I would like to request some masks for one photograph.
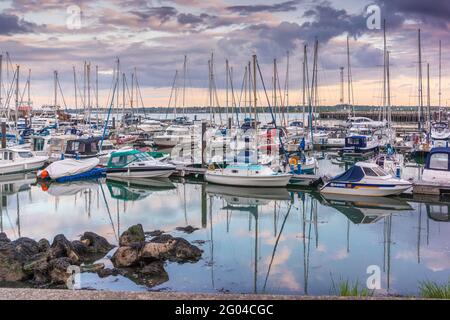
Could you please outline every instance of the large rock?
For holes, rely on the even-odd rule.
[[[38,244],[39,252],[45,252],[49,250],[50,248],[50,244],[48,240],[46,239],[42,239],[38,241]]]
[[[125,267],[130,267],[135,266],[138,264],[139,260],[139,248],[130,246],[120,246],[114,254],[111,260],[114,264],[114,266],[118,268]]]
[[[22,266],[26,259],[23,254],[16,251],[14,246],[9,242],[2,241],[4,242],[0,242],[0,282],[11,282],[24,280],[27,276],[22,269]]]
[[[16,240],[11,242],[11,243],[15,248],[15,250],[24,256],[28,258],[33,256],[34,255],[39,253],[39,248],[38,243],[34,240],[33,240],[29,238],[23,237]]]
[[[158,237],[153,238],[149,243],[160,244],[164,244],[166,247],[155,247],[158,248],[167,248],[166,252],[163,255],[162,250],[159,252],[162,256],[163,259],[167,259],[171,261],[180,262],[194,262],[198,261],[201,257],[203,251],[183,238],[175,238],[170,235],[165,234]],[[147,253],[149,254],[152,250],[148,250]],[[155,249],[150,247],[149,247],[149,249]]]
[[[145,234],[143,228],[141,224],[137,224],[130,227],[124,232],[122,234],[119,239],[119,245],[122,246],[129,246],[136,245],[140,244],[145,241]]]
[[[81,238],[80,240],[87,246],[87,250],[92,253],[106,253],[110,251],[114,246],[109,243],[105,238],[93,232],[85,232]]]
[[[2,232],[1,234],[0,232],[0,242],[10,242],[11,240],[7,237],[6,233]]]
[[[74,264],[73,263],[71,259],[67,257],[60,257],[62,258],[57,258],[50,261],[49,264],[50,271],[49,273],[50,279],[53,284],[66,284],[68,280],[71,275],[72,274],[68,272],[70,266]]]
[[[167,259],[167,257],[171,254],[169,253],[172,248],[169,243],[165,243],[147,242],[142,248],[139,255],[141,259],[160,260]]]
[[[60,258],[67,257],[71,259],[73,263],[79,263],[80,261],[80,256],[76,253],[72,244],[64,235],[60,234],[54,237],[54,239],[50,249],[51,251],[51,257],[54,258]]]
[[[44,284],[50,282],[50,276],[49,274],[50,264],[48,260],[49,256],[46,252],[42,252],[35,256],[34,256],[32,261],[28,262],[23,265],[23,271],[28,275],[32,276],[32,281],[37,284]]]

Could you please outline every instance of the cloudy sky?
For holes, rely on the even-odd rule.
[[[130,80],[131,71],[136,68],[145,106],[167,106],[175,70],[182,72],[184,55],[188,56],[187,105],[208,105],[208,60],[214,52],[215,73],[219,94],[220,104],[224,106],[225,70],[225,59],[229,59],[233,72],[233,82],[238,100],[245,66],[253,54],[257,54],[268,88],[271,82],[273,59],[277,59],[281,86],[285,86],[286,52],[290,51],[290,103],[298,105],[301,101],[301,67],[304,43],[309,44],[310,62],[314,38],[319,40],[319,97],[321,105],[333,105],[340,102],[339,68],[346,65],[346,36],[351,36],[350,41],[355,103],[377,105],[381,104],[383,68],[382,31],[367,28],[367,6],[375,4],[381,8],[381,19],[387,19],[388,49],[391,53],[392,100],[394,104],[415,105],[417,100],[418,72],[417,28],[422,29],[424,63],[430,63],[432,104],[438,105],[438,42],[442,39],[442,105],[450,103],[449,85],[450,63],[448,63],[450,36],[449,22],[450,12],[450,0],[339,0],[321,1],[299,0],[278,1],[268,0],[105,0],[99,1],[67,0],[0,0],[0,51],[9,53],[13,64],[19,64],[21,68],[21,85],[24,85],[29,67],[32,71],[32,99],[35,106],[52,103],[53,73],[57,69],[67,105],[74,105],[73,73],[71,67],[76,66],[78,81],[81,86],[84,60],[91,61],[93,71],[97,65],[99,69],[100,105],[106,105],[116,58],[120,57],[122,69]],[[81,9],[81,25],[77,24],[77,9]],[[7,78],[7,70],[3,69],[3,79]],[[9,87],[5,80],[3,92]]]

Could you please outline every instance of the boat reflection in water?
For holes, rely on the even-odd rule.
[[[112,198],[115,199],[125,201],[136,201],[141,200],[146,198],[156,191],[162,191],[174,189],[177,187],[168,179],[148,179],[144,178],[125,181],[121,181],[121,179],[110,179],[108,178],[106,182],[109,191]]]
[[[322,204],[336,209],[347,217],[351,221],[355,224],[367,224],[374,223],[396,211],[414,210],[407,202],[400,199],[387,197],[367,197],[331,194],[320,194],[323,200]]]
[[[441,204],[437,203],[428,204],[427,202],[426,207],[427,213],[429,218],[435,221],[440,222],[450,222],[450,203],[446,203]]]

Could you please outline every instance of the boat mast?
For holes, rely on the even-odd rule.
[[[226,112],[227,122],[229,118],[229,77],[229,62],[227,58],[226,60]]]
[[[3,56],[4,55],[0,54],[0,108],[2,111],[3,112],[2,95],[3,81],[2,77],[3,73]]]
[[[302,65],[303,69],[302,86],[302,91],[303,115],[303,128],[307,127],[306,126],[305,118],[306,104],[306,58],[307,50],[307,46],[305,43],[304,48],[304,55]]]
[[[87,72],[87,86],[88,102],[87,106],[88,110],[88,118],[89,126],[90,128],[91,116],[91,86],[90,84],[91,64],[90,61],[87,65],[86,74]]]
[[[442,94],[441,85],[442,72],[441,74],[442,68],[442,53],[441,40],[439,40],[439,91],[438,95],[439,99],[439,106],[438,111],[439,117],[439,121],[441,121],[441,98]]]
[[[182,100],[183,106],[183,114],[186,115],[186,106],[185,102],[186,94],[186,85],[187,67],[187,55],[184,55],[183,72],[183,96]]]
[[[427,127],[428,131],[427,138],[429,141],[429,135],[431,128],[431,102],[430,83],[430,66],[428,62],[427,64],[427,112],[428,110],[427,119]]]
[[[290,108],[289,101],[289,81],[290,77],[289,77],[290,57],[290,53],[291,52],[287,51],[287,57],[286,72],[285,91],[285,101],[284,105],[286,109],[287,115],[288,120],[289,118],[289,106]],[[281,111],[284,124],[285,126],[286,124],[286,119],[284,114],[285,110],[283,108]]]
[[[383,20],[383,105],[382,114],[380,120],[386,121],[387,105],[387,54],[386,33],[386,20]]]
[[[256,135],[257,127],[257,95],[256,76],[256,60],[257,56],[255,55],[253,55],[253,92],[254,98],[253,96],[254,109],[254,113],[255,133]]]
[[[20,67],[18,64],[16,67],[16,88],[15,93],[16,97],[15,109],[15,121],[16,131],[17,129],[18,116],[19,102],[19,75]]]
[[[54,74],[54,107],[56,115],[56,121],[58,122],[57,98],[57,89],[58,77],[58,73],[55,69]]]
[[[277,118],[277,116],[276,118],[277,103],[277,63],[275,58],[273,61],[273,96],[272,100],[273,108],[275,112],[275,123]]]
[[[353,104],[353,96],[352,77],[351,67],[350,56],[350,50],[349,41],[349,37],[347,34],[347,79],[348,85],[347,83],[348,89],[348,103],[351,108],[352,115],[353,117],[355,116],[355,112]]]
[[[419,64],[418,69],[419,67],[418,74],[418,127],[420,132],[423,128],[423,118],[422,120],[423,114],[423,97],[422,76],[422,63],[421,42],[421,31],[422,30],[418,29],[418,52]]]
[[[73,67],[73,71],[74,87],[74,94],[75,104],[76,114],[78,110],[78,104],[77,91],[77,87],[76,70],[74,65]]]
[[[387,114],[388,128],[391,128],[392,115],[391,106],[391,100],[390,81],[390,52],[386,50],[386,77],[387,99],[386,97],[387,105]]]

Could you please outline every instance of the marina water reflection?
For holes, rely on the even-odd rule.
[[[117,243],[118,236],[131,225],[141,223],[146,231],[161,230],[182,236],[200,246],[204,251],[202,260],[198,263],[179,265],[173,262],[166,265],[170,281],[152,289],[203,292],[283,293],[288,294],[332,294],[332,283],[347,280],[364,284],[368,276],[366,272],[368,265],[378,265],[382,271],[382,288],[376,294],[392,294],[413,295],[418,293],[419,282],[425,280],[446,283],[450,273],[450,202],[427,202],[402,198],[365,199],[324,196],[314,192],[282,189],[254,189],[208,185],[200,181],[172,180],[146,180],[130,183],[109,180],[87,181],[68,184],[37,185],[34,174],[1,177],[1,230],[12,239],[24,236],[38,240],[44,237],[51,240],[56,234],[63,233],[70,239],[78,238],[84,231],[93,231],[104,236],[112,243]],[[147,290],[129,281],[118,279],[104,283],[93,279],[86,286],[102,289],[119,290]],[[176,227],[188,225],[201,228],[190,235],[176,231]]]

